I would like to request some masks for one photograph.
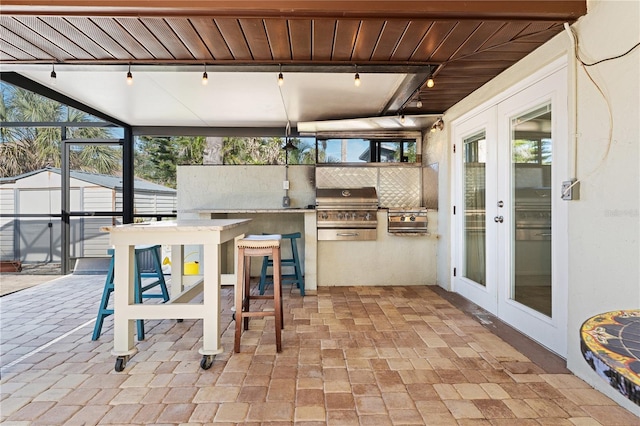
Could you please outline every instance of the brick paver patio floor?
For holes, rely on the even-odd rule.
[[[233,354],[232,288],[224,286],[222,322],[224,353],[217,356],[210,370],[200,369],[201,321],[146,321],[147,340],[137,343],[138,352],[120,373],[114,371],[111,319],[107,319],[100,340],[91,342],[91,333],[105,276],[75,276],[71,275],[0,298],[2,375],[1,384],[0,422],[5,425],[171,424],[209,424],[402,425],[640,425],[640,419],[571,374],[559,374],[544,370],[473,318],[453,306],[428,287],[326,287],[302,298],[297,290],[285,291],[285,324],[282,353],[275,353],[273,318],[251,320],[250,330],[243,334],[241,353]]]

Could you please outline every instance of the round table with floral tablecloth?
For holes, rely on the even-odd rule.
[[[640,309],[613,311],[596,315],[584,322],[581,328],[581,350],[586,361],[596,372],[612,386],[636,404],[640,405]]]

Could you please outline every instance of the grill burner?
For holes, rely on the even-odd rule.
[[[412,209],[388,209],[388,233],[395,234],[426,234],[428,225],[427,210],[423,208],[416,208]]]
[[[318,240],[376,240],[378,199],[376,189],[372,187],[364,187],[362,188],[316,188],[316,201],[318,236]]]

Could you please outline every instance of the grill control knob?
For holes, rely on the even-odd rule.
[[[368,212],[367,212],[364,218],[366,219],[364,220],[370,220],[371,216],[372,215]]]
[[[341,213],[340,211],[337,215],[337,217],[340,221],[342,219],[343,215],[342,211]]]
[[[352,214],[352,219],[355,220],[356,220],[357,215],[354,211]]]
[[[413,221],[412,222],[416,220],[416,217],[413,215],[411,215],[409,219],[411,220],[409,221]]]
[[[325,220],[328,219],[328,214],[326,212],[322,212],[324,213],[321,213],[321,219]]]

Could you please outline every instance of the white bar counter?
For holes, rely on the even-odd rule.
[[[101,228],[110,233],[110,241],[115,250],[114,291],[115,295],[114,308],[114,345],[112,354],[118,357],[115,370],[121,371],[129,357],[135,354],[137,350],[134,345],[134,324],[136,319],[203,319],[203,346],[199,351],[203,356],[202,368],[209,368],[213,355],[223,352],[220,342],[220,296],[221,274],[220,245],[228,241],[240,238],[247,233],[250,219],[208,219],[165,221],[123,225]],[[171,300],[164,304],[134,304],[134,246],[147,244],[163,244],[172,246]],[[203,276],[183,276],[183,245],[203,245]],[[198,304],[194,303],[186,303],[203,290],[203,302]]]
[[[253,219],[249,233],[256,233],[281,234],[295,232],[301,232],[303,236],[304,249],[301,255],[305,284],[305,290],[313,294],[317,289],[317,241],[316,210],[312,208],[247,208],[225,209],[207,208],[179,211],[184,214],[195,214],[201,219],[249,217]],[[223,284],[229,284],[225,279]]]

